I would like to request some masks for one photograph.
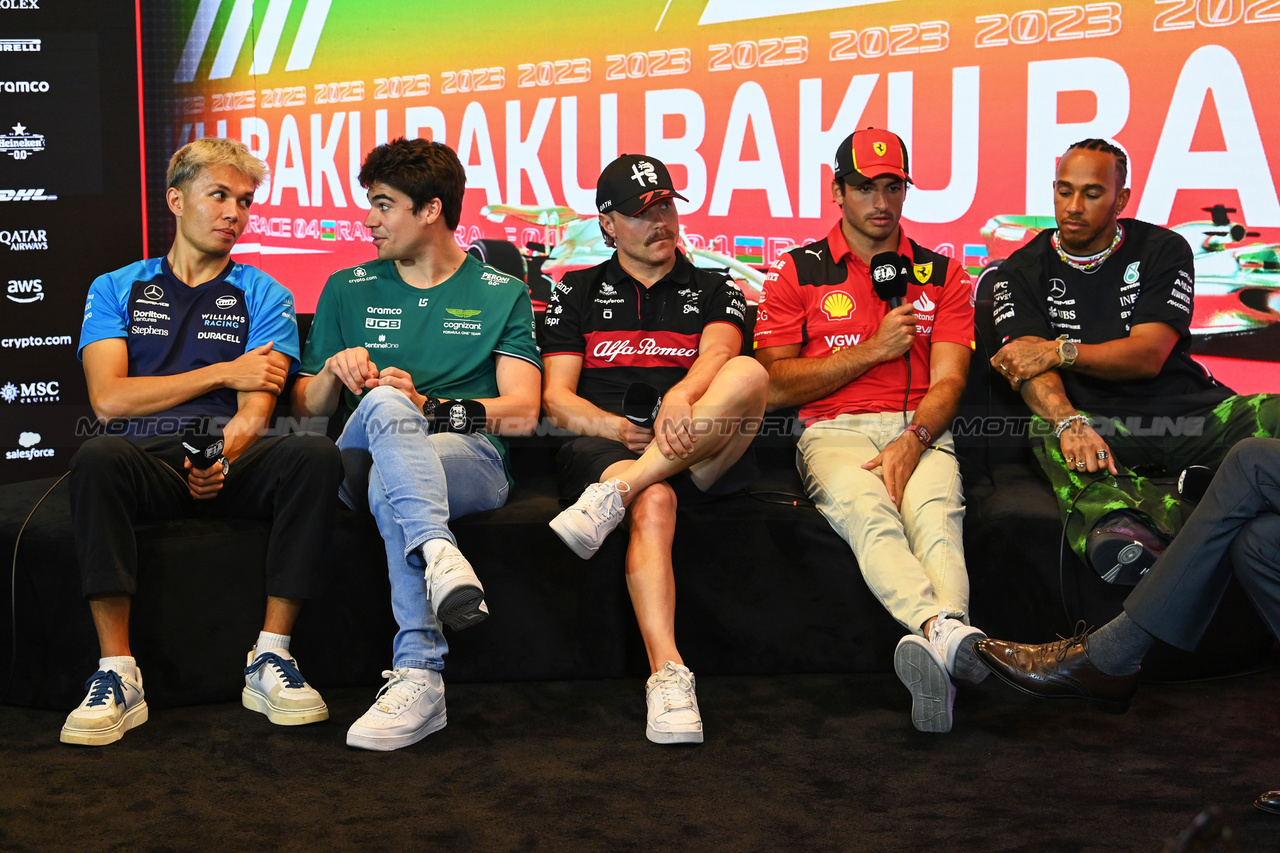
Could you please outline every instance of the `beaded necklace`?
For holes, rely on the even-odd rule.
[[[1117,222],[1115,237],[1107,248],[1096,254],[1085,257],[1072,256],[1063,250],[1060,244],[1057,230],[1051,236],[1051,243],[1062,261],[1073,268],[1088,274],[1095,273],[1121,243],[1123,239],[1123,227]]]

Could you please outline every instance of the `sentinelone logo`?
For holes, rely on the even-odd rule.
[[[37,52],[41,51],[42,42],[41,39],[0,39],[0,52]]]
[[[209,75],[210,80],[229,78],[241,53],[253,21],[253,3],[235,1],[226,24]],[[197,69],[208,45],[214,24],[224,0],[201,0],[173,80],[176,84],[194,82]],[[285,71],[304,70],[310,68],[318,42],[326,22],[332,0],[307,0],[286,66]],[[270,70],[282,36],[291,3],[272,0],[268,5],[261,27],[256,34],[250,75],[267,74]]]

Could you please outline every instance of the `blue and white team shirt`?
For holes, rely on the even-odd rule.
[[[290,291],[257,268],[232,262],[215,278],[192,288],[175,277],[165,257],[138,262],[94,279],[88,294],[77,356],[81,358],[86,345],[109,338],[123,338],[127,342],[130,376],[173,375],[232,360],[265,343],[274,342],[274,349],[291,357],[290,372],[296,371],[300,352],[294,301]],[[235,389],[217,389],[130,424],[124,435],[137,438],[180,430],[185,422],[204,415],[228,420],[238,409]]]

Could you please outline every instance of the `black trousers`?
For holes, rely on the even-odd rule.
[[[1156,637],[1186,651],[1195,650],[1221,601],[1233,572],[1273,632],[1280,636],[1280,439],[1248,438],[1235,445],[1227,455],[1207,491],[1177,536],[1125,601],[1124,608],[1131,620]]]
[[[190,517],[263,519],[273,522],[266,564],[267,595],[295,599],[314,598],[321,585],[318,569],[343,473],[339,452],[333,442],[322,436],[293,434],[260,439],[235,461],[220,493],[213,499],[196,501],[188,493],[179,436],[167,435],[134,442],[115,436],[98,436],[86,442],[71,460],[69,480],[72,518],[84,596],[136,592],[137,556],[135,525]]]

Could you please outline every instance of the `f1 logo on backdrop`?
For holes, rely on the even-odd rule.
[[[209,74],[210,80],[230,78],[242,50],[253,20],[253,0],[235,0]],[[223,0],[200,0],[173,83],[192,83],[207,47]],[[285,71],[306,70],[310,67],[333,0],[307,0],[286,66]],[[269,72],[278,49],[291,4],[290,0],[270,0],[256,39],[249,75],[265,74]]]

